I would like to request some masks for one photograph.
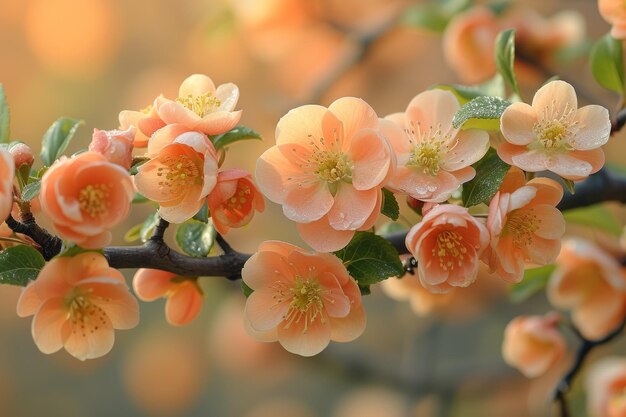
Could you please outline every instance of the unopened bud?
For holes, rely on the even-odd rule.
[[[12,156],[14,161],[15,167],[17,169],[24,164],[28,165],[29,167],[33,165],[34,159],[32,150],[29,146],[25,144],[20,142],[10,147],[9,152]]]

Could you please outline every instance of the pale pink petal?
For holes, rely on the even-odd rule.
[[[391,146],[396,155],[402,155],[407,154],[412,150],[412,146],[408,136],[402,128],[404,121],[404,117],[403,113],[397,113],[401,118],[401,124],[399,125],[391,120],[386,119],[392,116],[389,116],[385,119],[379,119],[379,128],[383,135]]]
[[[432,191],[430,197],[425,197],[420,199],[426,202],[440,203],[448,200],[461,184],[453,174],[443,170],[440,170],[434,179],[436,185],[436,189]],[[463,172],[469,173],[474,171],[472,167],[468,167],[471,171],[467,170]],[[433,189],[431,185],[426,185],[427,190]]]
[[[372,213],[376,203],[378,191],[377,189],[372,189],[360,191],[355,189],[348,184],[342,183],[339,187],[332,207],[328,213],[328,220],[331,227],[337,230],[355,230],[362,226]]]
[[[576,150],[588,150],[597,148],[608,142],[611,130],[611,123],[609,117],[608,109],[598,105],[589,105],[578,109],[575,119],[579,124],[580,128],[573,137],[569,140],[569,144]]]
[[[276,130],[276,145],[288,144],[295,143],[307,147],[317,146],[321,149],[327,149],[335,151],[340,151],[343,138],[343,128],[340,120],[332,114],[329,110],[322,106],[316,105],[306,105],[291,110],[279,120]]]
[[[378,131],[370,129],[360,130],[352,139],[352,145],[348,154],[348,158],[354,165],[352,172],[352,183],[354,187],[359,190],[366,190],[380,185],[388,176],[391,165],[391,159],[389,147],[382,137],[380,137]]]
[[[433,89],[421,93],[414,97],[410,102],[405,113],[407,122],[420,123],[422,131],[426,131],[431,127],[435,129],[440,127],[442,132],[447,133],[451,128],[452,121],[460,106],[454,94],[448,91],[437,89]]]
[[[300,252],[305,252],[302,248],[285,242],[279,241],[265,241],[260,244],[258,251],[261,252],[267,251],[270,252],[274,252],[282,257],[287,258],[291,253],[295,251]]]
[[[192,128],[200,121],[200,117],[195,113],[178,102],[168,101],[161,104],[158,108],[158,116],[167,124],[181,124],[187,126],[188,128]]]
[[[558,209],[553,206],[547,205],[538,205],[531,208],[533,214],[541,221],[539,228],[535,232],[536,235],[545,239],[560,240],[565,232],[566,225],[562,214]]]
[[[56,352],[63,347],[62,333],[62,329],[67,319],[68,312],[63,303],[63,298],[50,298],[43,303],[33,318],[31,329],[32,335],[36,345],[42,352],[48,354]]]
[[[496,150],[501,160],[510,165],[513,165],[512,158],[523,153],[527,152],[527,147],[525,146],[514,145],[504,141],[498,145]]]
[[[489,148],[489,136],[487,132],[475,129],[459,131],[456,139],[446,155],[441,168],[447,171],[455,171],[467,167],[481,159],[486,153]]]
[[[203,297],[199,290],[195,281],[189,280],[179,284],[173,294],[168,297],[165,308],[165,314],[167,322],[172,325],[182,326],[188,324],[196,318],[201,309],[203,301]]]
[[[238,86],[232,83],[226,83],[218,86],[215,92],[215,97],[220,100],[220,105],[217,109],[217,111],[233,111],[238,101],[239,97],[239,90]]]
[[[566,110],[569,111],[578,109],[578,104],[576,94],[574,88],[567,82],[560,80],[556,80],[548,83],[541,87],[536,93],[533,99],[532,104],[533,109],[537,112],[538,118],[542,120],[542,112],[549,109],[549,114],[555,114],[562,115]]]
[[[560,239],[544,239],[535,235],[532,240],[532,244],[528,245],[527,250],[530,260],[534,263],[541,265],[546,265],[554,262],[559,253],[561,245]]]
[[[329,272],[324,272],[316,276],[322,291],[321,294],[325,310],[329,317],[334,318],[345,317],[350,311],[351,305],[350,301],[341,288],[335,275]]]
[[[104,317],[89,322],[85,321],[83,327],[79,324],[74,324],[68,320],[63,330],[64,336],[64,347],[70,354],[80,360],[92,359],[100,357],[105,355],[112,349],[114,341],[114,331],[111,322],[106,314]]]
[[[328,218],[324,216],[320,220],[309,223],[298,223],[296,226],[299,233],[303,240],[310,246],[317,251],[324,252],[333,252],[341,249],[347,245],[354,235],[354,231],[350,231],[336,230],[330,226]]]
[[[160,217],[171,223],[180,224],[188,220],[196,214],[202,207],[204,203],[204,199],[198,195],[201,193],[196,193],[188,192],[179,204],[168,206],[161,205],[158,211]]]
[[[532,201],[533,205],[545,204],[555,206],[560,202],[563,196],[563,187],[557,182],[549,178],[542,177],[538,178],[535,178],[528,182],[528,186],[534,187],[537,191],[536,195]]]
[[[577,159],[571,155],[562,153],[563,154],[557,154],[548,159],[547,168],[551,171],[559,175],[564,178],[574,180],[586,177],[591,173],[592,166],[588,162]]]
[[[247,315],[244,315],[244,327],[247,333],[251,336],[257,340],[261,342],[274,342],[278,340],[278,335],[277,328],[275,327],[268,331],[258,331],[253,328],[252,327],[248,318]]]
[[[196,129],[208,135],[216,135],[225,133],[235,128],[241,119],[242,110],[229,112],[227,111],[217,111],[206,115],[200,120],[192,126]]]
[[[365,310],[362,304],[357,305],[353,305],[349,314],[345,317],[338,318],[334,317],[330,317],[330,322],[331,332],[330,336],[333,341],[342,342],[349,342],[354,340],[360,336],[364,332],[366,325],[366,319]]]
[[[245,314],[252,328],[257,331],[268,331],[278,326],[285,318],[290,308],[291,298],[286,298],[279,302],[276,297],[277,292],[267,289],[261,289],[253,292],[248,298],[245,308]]]
[[[527,185],[520,188],[511,193],[510,198],[510,204],[508,210],[509,212],[518,209],[527,205],[534,199],[537,193],[537,188]]]
[[[303,356],[307,357],[315,355],[321,352],[330,343],[330,324],[327,318],[323,318],[320,314],[314,321],[308,320],[305,327],[305,321],[308,316],[301,316],[289,325],[285,324],[278,327],[278,339],[280,343],[287,351]]]
[[[206,93],[211,93],[215,92],[215,85],[210,77],[203,74],[192,74],[184,80],[181,84],[179,88],[179,97],[184,98],[188,96],[197,96],[202,95]]]
[[[264,152],[257,160],[255,176],[259,188],[265,196],[275,203],[282,204],[287,190],[295,184],[290,178],[298,178],[302,173],[301,169],[296,165],[291,163],[280,151],[278,147],[272,147]]]
[[[378,189],[377,192],[377,196],[376,203],[372,212],[368,219],[364,223],[358,230],[362,231],[371,229],[375,224],[378,218],[381,211],[382,201],[383,197],[382,190]]]
[[[334,200],[325,182],[319,181],[308,186],[292,187],[285,196],[283,206],[283,212],[288,219],[297,222],[309,222],[318,220],[330,211],[333,206]]]
[[[154,157],[158,155],[163,148],[171,144],[179,136],[184,133],[189,132],[189,128],[181,124],[170,124],[156,131],[149,139],[147,151],[147,156]]]
[[[276,280],[280,280],[287,283],[293,281],[294,273],[293,268],[288,264],[287,259],[288,253],[281,254],[274,251],[272,246],[265,242],[261,247],[259,252],[253,255],[245,264],[242,270],[242,278],[247,285],[254,290],[258,290],[271,287]]]
[[[44,301],[38,295],[35,286],[35,281],[31,281],[26,287],[21,290],[20,296],[17,303],[17,315],[20,317],[26,317],[35,314],[43,302]]]
[[[457,180],[459,184],[460,185],[465,183],[471,180],[475,177],[476,173],[475,169],[473,167],[469,166],[456,171],[450,172]]]
[[[537,122],[537,116],[536,109],[525,103],[519,102],[510,105],[503,113],[501,117],[501,132],[507,142],[517,145],[527,145],[534,141],[536,136],[533,130],[534,126]]]
[[[512,157],[511,160],[513,165],[522,169],[529,172],[536,172],[543,171],[549,169],[548,165],[553,158],[549,156],[545,153],[537,150],[531,150],[519,154]],[[501,146],[499,149],[503,147]]]
[[[351,97],[342,97],[333,102],[328,109],[331,112],[343,123],[344,141],[342,150],[345,151],[357,145],[350,143],[359,130],[367,128],[376,129],[378,125],[378,118],[374,110],[362,99]]]
[[[584,151],[569,151],[568,155],[579,160],[585,161],[591,165],[591,169],[590,174],[597,172],[604,166],[605,162],[605,156],[604,152],[602,148],[595,149]]]
[[[171,272],[153,269],[149,269],[141,268],[135,274],[133,280],[133,288],[137,297],[143,301],[153,301],[165,295],[175,284],[171,281],[176,275]]]
[[[80,287],[90,293],[89,301],[102,309],[106,314],[110,320],[114,328],[119,329],[129,329],[135,327],[139,321],[139,307],[136,299],[130,293],[125,284],[113,279],[96,277],[81,281]]]

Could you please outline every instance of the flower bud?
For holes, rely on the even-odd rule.
[[[10,147],[9,152],[13,158],[15,165],[16,171],[21,165],[25,164],[31,167],[34,161],[32,150],[27,144],[20,142]]]

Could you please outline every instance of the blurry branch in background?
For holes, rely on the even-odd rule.
[[[576,354],[575,360],[569,371],[565,375],[558,384],[554,397],[554,401],[559,404],[561,417],[570,417],[569,408],[565,397],[572,384],[573,380],[581,369],[584,362],[589,353],[595,348],[606,344],[610,342],[620,335],[626,325],[626,316],[621,324],[614,330],[603,338],[595,340],[590,340],[586,338],[580,333],[576,327],[572,326],[573,331],[582,342]]]

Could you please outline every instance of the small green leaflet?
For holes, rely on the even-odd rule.
[[[394,247],[385,239],[372,233],[366,232],[357,232],[348,245],[342,250],[335,252],[335,255],[341,259],[346,266],[349,273],[356,280],[360,286],[365,286],[377,283],[393,276],[399,276],[403,274],[404,270],[398,254]]]
[[[208,223],[209,216],[208,203],[205,201],[203,205],[199,211],[193,216],[193,219],[204,223]]]
[[[512,284],[509,288],[509,298],[514,302],[522,302],[545,288],[551,275],[557,267],[554,264],[544,266],[525,270],[523,280],[516,284]]]
[[[241,125],[239,125],[228,132],[216,136],[212,139],[215,149],[218,150],[233,143],[238,141],[254,139],[263,140],[260,134],[249,128]]]
[[[77,129],[84,122],[80,120],[69,118],[60,118],[52,124],[48,130],[44,135],[42,142],[42,149],[40,155],[43,162],[46,166],[50,166],[57,159],[61,156],[69,144]]]
[[[619,94],[624,94],[625,90],[624,85],[624,70],[622,42],[613,38],[608,34],[596,41],[591,50],[590,59],[591,71],[598,84],[605,88],[613,91]]]
[[[0,143],[8,143],[10,136],[10,114],[8,105],[3,85],[0,83]]]
[[[604,204],[598,204],[590,206],[567,210],[562,213],[566,221],[569,222],[591,227],[602,230],[619,237],[622,233],[622,228],[619,222],[611,211],[610,212]]]
[[[128,242],[132,242],[141,239],[145,243],[152,235],[154,230],[158,224],[160,219],[157,211],[147,216],[143,223],[136,225],[126,232],[124,239]]]
[[[189,220],[178,226],[176,234],[176,241],[181,250],[187,255],[195,257],[207,257],[215,242],[216,234],[215,228],[211,222],[205,223],[194,220]]]
[[[387,189],[383,187],[383,199],[381,207],[381,213],[395,221],[399,216],[399,206],[397,201],[393,193]]]
[[[23,188],[22,195],[22,199],[25,201],[30,201],[38,195],[40,191],[41,185],[41,181],[39,180],[35,180],[35,181],[28,184]]]
[[[500,74],[496,74],[493,78],[479,85],[466,86],[457,84],[441,84],[430,87],[450,91],[455,94],[460,104],[462,105],[473,99],[482,96],[504,97],[505,93],[505,88],[503,79]]]
[[[454,117],[452,123],[454,128],[458,128],[469,129],[473,128],[496,131],[500,129],[500,118],[505,109],[512,103],[497,97],[485,96],[480,96],[463,105],[457,112]]]
[[[247,285],[242,279],[241,281],[241,285],[242,291],[245,297],[247,298],[255,291]]]
[[[514,93],[521,98],[521,94],[514,70],[515,52],[515,29],[509,29],[499,33],[498,37],[496,38],[495,57],[496,64],[499,72],[507,83],[510,85]]]
[[[499,188],[510,166],[501,160],[494,149],[490,148],[484,157],[472,166],[476,171],[476,176],[470,181],[463,185],[462,198],[465,207],[471,207],[483,203],[488,204]]]
[[[44,258],[37,250],[30,246],[25,245],[21,245],[8,248],[0,252],[0,284],[6,284],[22,286],[26,286],[30,280],[35,280],[40,271],[45,264]]]
[[[469,0],[440,0],[417,4],[408,8],[401,18],[401,23],[408,26],[416,27],[426,29],[435,32],[443,32],[451,18],[471,5]]]

